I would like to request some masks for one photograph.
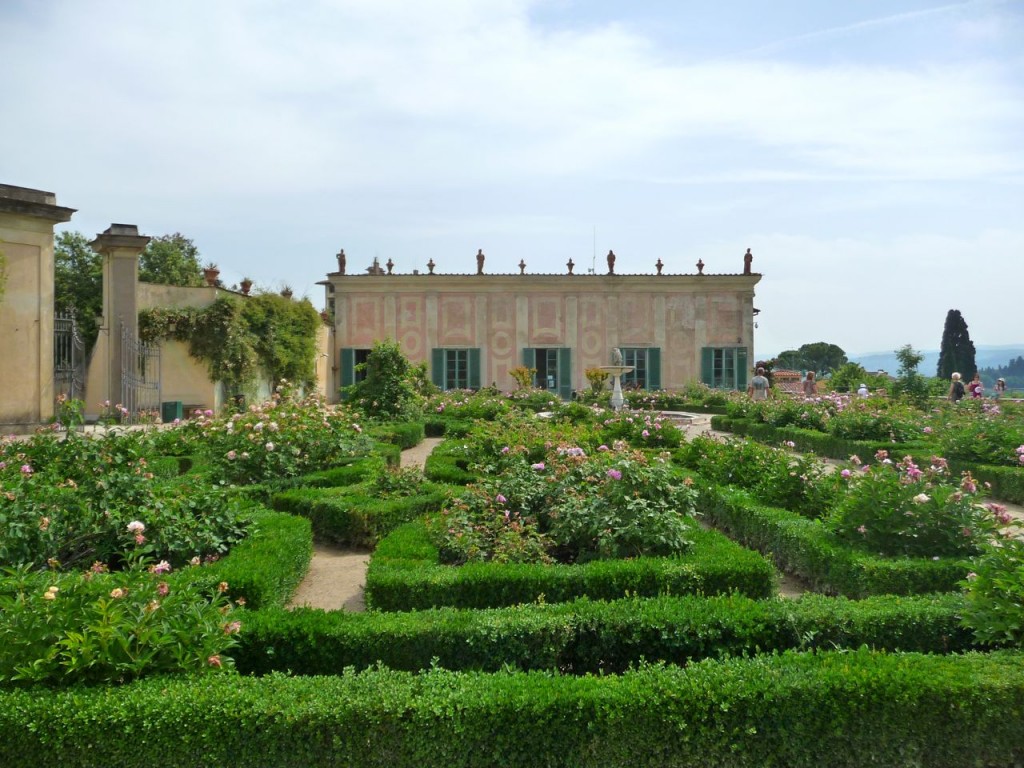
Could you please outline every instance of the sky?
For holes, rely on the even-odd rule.
[[[1024,0],[860,0],[838,3],[809,0],[614,0],[265,0],[142,2],[103,0],[3,0],[0,4],[0,182],[55,192],[58,204],[79,210],[63,229],[95,235],[114,222],[136,224],[144,235],[185,234],[230,285],[248,276],[266,290],[288,286],[323,307],[323,280],[344,247],[350,273],[391,258],[399,274],[436,262],[438,273],[475,273],[477,249],[486,253],[486,271],[561,272],[570,257],[582,273],[614,249],[619,274],[653,274],[659,258],[669,274],[693,274],[700,259],[707,274],[739,273],[747,247],[762,278],[756,289],[755,356],[764,357],[817,340],[837,344],[851,355],[901,348],[938,349],[948,309],[961,310],[975,345],[1024,345],[1017,317],[1024,288]]]

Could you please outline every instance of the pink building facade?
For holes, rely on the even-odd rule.
[[[521,364],[537,370],[534,385],[557,392],[563,399],[588,386],[585,370],[609,363],[612,348],[618,348],[634,371],[623,377],[623,385],[649,389],[676,389],[695,379],[727,389],[745,389],[753,359],[753,297],[760,274],[709,275],[386,274],[375,268],[364,274],[330,273],[324,283],[332,327],[329,393],[356,381],[357,368],[377,340],[394,339],[412,362],[426,362],[433,382],[443,389],[476,388],[493,384],[505,392],[516,388],[509,371]]]

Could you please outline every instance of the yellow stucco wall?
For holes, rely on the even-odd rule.
[[[52,419],[54,412],[53,362],[54,269],[53,228],[55,223],[69,220],[74,210],[57,206],[54,194],[0,184],[0,249],[4,256],[5,284],[0,302],[0,432],[25,432]]]

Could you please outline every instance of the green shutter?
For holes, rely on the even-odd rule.
[[[469,388],[475,390],[480,389],[481,383],[480,348],[472,348],[468,350],[468,380]]]
[[[571,400],[573,389],[573,384],[571,358],[571,348],[559,348],[558,353],[558,374],[559,394],[562,399],[566,401]]]
[[[700,376],[703,383],[709,386],[714,386],[713,375],[713,348],[709,347],[705,347],[701,349],[701,371]]]
[[[522,362],[523,366],[529,369],[536,367],[536,348],[523,348],[522,357]],[[536,377],[534,373],[531,385],[536,386],[537,382]]]
[[[749,365],[748,360],[748,351],[746,347],[741,347],[736,350],[736,363],[737,390],[742,391],[746,390],[748,382]]]
[[[444,349],[440,348],[435,348],[431,350],[431,377],[433,384],[443,390],[445,389],[445,358]]]
[[[660,348],[652,348],[648,350],[647,369],[647,390],[657,390],[661,388],[661,369]]]
[[[340,384],[342,387],[351,385],[355,383],[355,348],[342,348],[340,351],[340,363],[341,377]]]

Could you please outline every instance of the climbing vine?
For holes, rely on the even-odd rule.
[[[261,371],[273,381],[284,379],[301,384],[311,384],[315,380],[316,338],[320,317],[308,300],[293,301],[275,294],[262,294],[245,299],[223,296],[204,308],[155,308],[141,312],[139,318],[139,337],[148,344],[163,340],[175,340],[188,344],[190,355],[206,364],[212,381],[222,381],[235,392],[251,392]]]

